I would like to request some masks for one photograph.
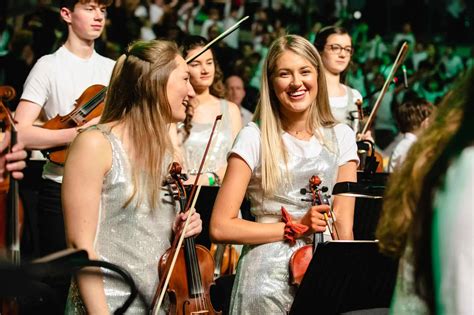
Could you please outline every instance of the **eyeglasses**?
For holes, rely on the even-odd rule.
[[[352,55],[354,51],[354,49],[353,48],[349,46],[343,47],[337,44],[333,44],[329,45],[326,45],[330,50],[333,54],[340,54],[343,49],[347,54]]]

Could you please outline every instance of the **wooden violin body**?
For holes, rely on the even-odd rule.
[[[193,237],[188,237],[183,239],[183,246],[173,246],[164,253],[158,263],[158,272],[160,280],[152,304],[152,311],[155,312],[161,307],[162,295],[165,286],[170,300],[170,309],[169,314],[183,315],[196,314],[208,314],[212,315],[221,313],[214,310],[210,297],[210,288],[213,283],[214,261],[212,256],[208,249],[200,245],[196,245]],[[171,178],[168,182],[168,185],[171,189],[171,193],[175,200],[179,201],[181,211],[185,212],[187,208],[187,196],[183,181],[186,176],[181,174],[181,167],[178,163],[174,162],[170,169]],[[168,280],[167,286],[164,285],[164,279]],[[177,247],[179,249],[176,256]]]
[[[299,286],[304,276],[313,256],[313,245],[309,244],[311,245],[306,245],[300,248],[294,252],[290,259],[290,283],[295,286]]]
[[[213,275],[214,265],[213,257],[207,248],[201,245],[195,245],[194,249],[190,249],[195,253],[188,253],[184,245],[180,250],[174,270],[169,283],[167,292],[170,299],[170,314],[184,315],[191,314],[222,314],[219,312],[215,311],[210,300],[210,288],[214,283]],[[168,250],[161,258],[159,264],[159,275],[162,277],[170,262],[173,255],[174,251]],[[195,256],[196,261],[192,262],[193,258],[190,256]],[[189,265],[185,262],[189,260]]]
[[[214,259],[215,266],[214,271],[214,279],[224,275],[231,275],[235,273],[239,256],[234,246],[230,244],[216,244],[212,243],[210,251]]]
[[[98,117],[102,114],[104,107],[104,101],[107,87],[98,84],[97,85],[93,85],[87,88],[76,101],[74,110],[64,116],[58,115],[44,123],[43,128],[55,130],[79,127],[96,117]],[[62,146],[60,147],[50,148],[42,151],[47,157],[51,161],[58,164],[64,164],[67,156],[67,146]]]

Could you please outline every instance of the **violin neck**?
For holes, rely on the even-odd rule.
[[[81,108],[81,115],[84,117],[88,116],[105,98],[107,87],[105,87],[98,92],[93,98],[84,104]]]
[[[314,234],[313,249],[313,254],[314,254],[318,245],[319,244],[324,242],[324,237],[323,233],[316,233]]]

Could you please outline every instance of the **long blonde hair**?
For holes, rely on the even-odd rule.
[[[133,192],[124,206],[128,205],[137,196],[137,205],[143,201],[143,197],[146,192],[150,206],[157,205],[160,188],[162,184],[162,172],[166,153],[172,154],[172,146],[168,131],[168,127],[171,120],[171,110],[167,95],[167,86],[169,75],[178,66],[174,59],[180,54],[176,44],[168,41],[138,41],[129,46],[126,53],[118,59],[114,68],[107,94],[105,108],[99,123],[116,122],[124,123],[124,132],[132,145],[131,155],[133,187]]]
[[[315,67],[318,77],[318,92],[316,97],[310,106],[307,124],[308,128],[313,131],[320,142],[324,144],[325,140],[319,129],[322,127],[331,127],[335,125],[335,120],[330,109],[326,81],[320,56],[315,48],[309,41],[302,37],[297,35],[285,35],[275,40],[270,47],[265,61],[263,67],[260,93],[260,98],[256,108],[254,119],[260,126],[262,134],[262,186],[265,194],[272,194],[280,184],[282,179],[287,178],[279,165],[281,161],[287,162],[287,153],[282,141],[281,135],[283,132],[280,109],[280,103],[273,89],[272,84],[273,77],[276,73],[276,65],[277,61],[284,52],[290,51],[306,59]]]

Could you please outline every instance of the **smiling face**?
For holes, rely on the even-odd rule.
[[[334,74],[339,74],[343,72],[347,67],[349,63],[351,58],[351,54],[344,49],[352,49],[351,37],[347,34],[332,34],[327,38],[326,43],[322,52],[321,55],[322,60],[327,71]],[[339,52],[335,51],[339,50]]]
[[[213,84],[215,73],[215,65],[213,56],[212,51],[208,50],[192,62],[188,65],[191,76],[191,83],[196,91],[200,91],[204,90],[208,88]],[[192,57],[197,53],[202,50],[202,47],[196,47],[188,52],[186,58]]]
[[[194,90],[190,82],[190,76],[188,66],[185,61],[181,56],[176,56],[175,61],[178,67],[172,71],[168,79],[167,86],[167,95],[171,110],[172,122],[176,122],[183,121],[186,116],[186,106],[191,98],[195,96]]]
[[[318,74],[317,70],[307,59],[286,49],[277,60],[275,70],[272,76],[272,84],[274,92],[280,103],[280,111],[286,118],[294,115],[307,115],[310,107],[317,95],[318,91]]]

